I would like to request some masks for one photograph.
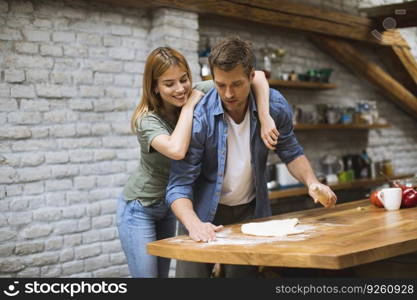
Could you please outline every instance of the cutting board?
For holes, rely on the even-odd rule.
[[[364,264],[400,255],[417,251],[417,207],[390,211],[370,205],[369,200],[360,200],[337,205],[332,209],[320,208],[295,212],[251,221],[264,221],[276,219],[299,218],[298,229],[304,229],[304,233],[285,237],[261,237],[245,235],[240,230],[241,224],[230,225],[217,234],[217,241],[209,243],[195,242],[185,235],[153,242],[147,245],[148,254],[182,260],[201,262],[250,265],[333,269],[341,269]]]

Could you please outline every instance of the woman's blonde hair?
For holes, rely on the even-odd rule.
[[[131,119],[131,129],[133,133],[137,134],[137,121],[139,117],[149,112],[161,113],[162,100],[159,94],[156,93],[156,86],[158,78],[171,66],[176,65],[184,69],[191,83],[192,81],[191,72],[188,64],[184,56],[174,49],[167,47],[159,47],[152,51],[147,58],[144,71],[142,88],[143,90],[141,100],[135,110]]]

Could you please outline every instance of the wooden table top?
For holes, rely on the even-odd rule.
[[[209,243],[196,242],[184,235],[148,243],[147,248],[149,254],[176,259],[199,262],[269,266],[294,267],[332,269],[342,269],[417,251],[417,207],[404,209],[396,211],[387,211],[383,208],[377,208],[370,204],[369,200],[361,200],[337,205],[333,209],[320,208],[284,214],[256,220],[263,221],[275,219],[298,218],[300,223],[296,227],[305,229],[304,233],[285,237],[262,237],[246,235],[240,232],[240,224],[225,226],[225,229],[217,234],[217,241]]]

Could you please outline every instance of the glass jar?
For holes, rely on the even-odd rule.
[[[394,175],[393,165],[391,160],[385,160],[383,164],[383,171],[386,176],[391,177]]]

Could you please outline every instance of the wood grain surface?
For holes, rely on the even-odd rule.
[[[255,221],[264,221],[274,219],[299,218],[299,223],[296,227],[305,229],[304,233],[283,238],[250,236],[240,232],[240,223],[228,226],[218,234],[217,241],[209,243],[194,242],[188,236],[184,235],[148,243],[148,254],[189,261],[249,265],[334,269],[342,269],[417,251],[417,207],[390,211],[372,206],[367,199],[337,205],[334,209],[320,208],[284,214],[262,219]]]
[[[305,81],[291,81],[287,80],[269,79],[268,82],[271,87],[282,87],[286,88],[305,89],[320,90],[333,89],[337,88],[336,84],[332,83],[311,82]]]

